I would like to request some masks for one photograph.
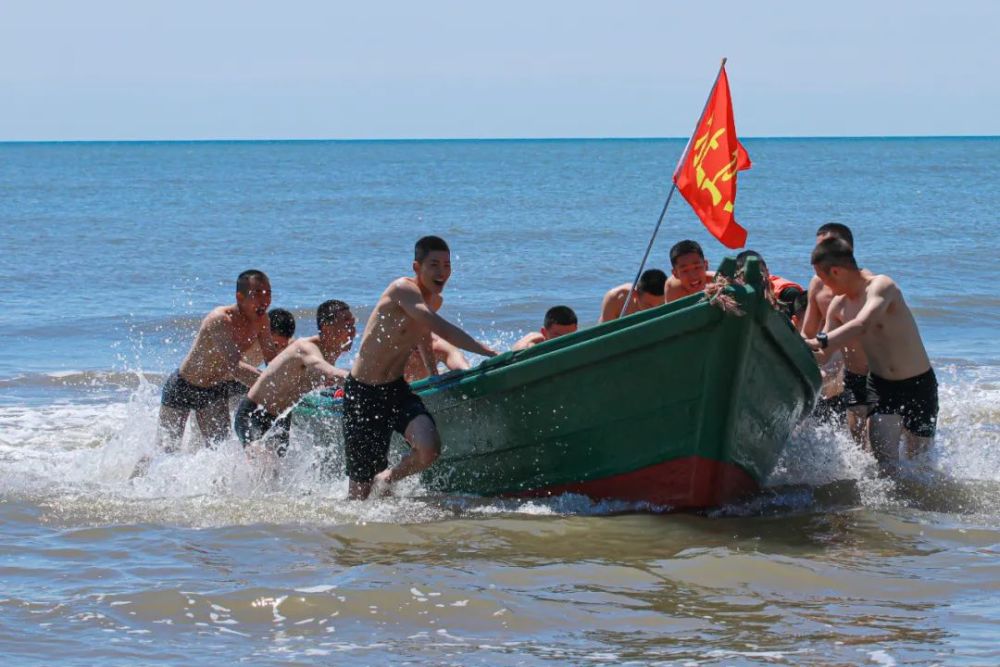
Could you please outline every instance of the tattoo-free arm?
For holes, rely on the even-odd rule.
[[[426,369],[431,376],[438,376],[437,361],[433,351],[431,335],[429,334],[418,343],[417,347],[418,353]]]
[[[392,296],[407,315],[418,323],[423,325],[445,340],[461,348],[474,353],[489,357],[495,356],[496,352],[480,343],[460,328],[450,323],[432,310],[424,301],[419,291],[415,286],[405,284],[397,286]]]
[[[809,339],[814,338],[819,331],[822,321],[819,305],[816,297],[818,293],[823,286],[822,282],[818,277],[814,276],[810,281],[808,288],[808,302],[801,329],[801,334],[804,338]]]
[[[302,359],[307,375],[312,383],[316,385],[334,386],[343,384],[348,375],[348,371],[336,367],[329,363],[317,349],[309,351],[303,355]]]

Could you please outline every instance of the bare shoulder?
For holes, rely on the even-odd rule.
[[[810,298],[814,298],[814,295],[824,286],[821,279],[817,275],[813,275],[810,279],[808,285],[808,289],[810,296]]]
[[[609,289],[605,296],[605,299],[614,299],[621,300],[625,298],[632,285],[630,284],[623,284]]]
[[[544,341],[544,336],[539,332],[532,332],[523,337],[512,346],[512,350],[516,351],[526,349]]]
[[[301,338],[292,344],[297,346],[296,351],[296,356],[303,360],[312,357],[323,357],[322,351],[317,343],[311,338]]]
[[[409,299],[415,295],[420,296],[420,291],[416,284],[412,279],[405,277],[400,277],[395,280],[388,286],[382,295],[394,301],[404,298]]]
[[[885,297],[889,297],[893,296],[899,292],[898,286],[888,275],[874,275],[869,282],[866,291],[872,295],[877,295]]]
[[[203,329],[215,329],[226,326],[232,323],[233,319],[229,306],[218,306],[209,312],[203,319],[201,325]]]

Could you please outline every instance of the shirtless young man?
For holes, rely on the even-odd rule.
[[[278,308],[272,308],[268,313],[271,335],[277,354],[286,349],[293,339],[296,322],[293,314],[286,309]],[[235,412],[241,399],[247,395],[248,386],[237,380],[229,380],[226,384],[227,401],[231,411]],[[251,366],[258,368],[264,363],[263,356],[259,345],[255,344],[243,354],[242,360]]]
[[[273,359],[277,352],[271,336],[267,311],[271,301],[271,287],[267,277],[262,271],[248,270],[239,275],[236,286],[236,304],[216,307],[203,319],[191,349],[177,370],[167,380],[163,386],[159,419],[162,444],[167,451],[174,451],[179,445],[190,411],[194,411],[199,429],[207,441],[212,442],[229,434],[229,414],[227,406],[227,381],[234,379],[250,387],[256,380],[260,371],[241,360],[241,355],[258,343],[266,361]]]
[[[578,320],[574,311],[567,306],[554,306],[545,313],[543,325],[540,331],[527,334],[511,348],[516,351],[529,348],[542,342],[556,338],[560,336],[578,331]]]
[[[666,281],[665,294],[665,302],[671,302],[689,295],[701,293],[705,287],[714,277],[714,273],[708,270],[708,264],[701,247],[698,243],[692,240],[684,240],[674,245],[670,251],[670,258],[672,270],[670,278]]]
[[[350,499],[367,498],[374,485],[382,489],[403,478],[424,470],[438,458],[441,442],[435,423],[420,398],[413,393],[402,374],[412,349],[418,348],[431,374],[437,374],[431,348],[432,333],[464,350],[490,357],[496,353],[438,315],[443,300],[441,294],[451,274],[450,251],[444,240],[435,236],[426,236],[417,241],[413,263],[414,277],[402,277],[392,282],[382,294],[368,320],[356,360],[345,383],[342,424],[345,446],[345,459]],[[393,430],[402,434],[410,446],[410,451],[392,468],[387,468],[390,439]]]
[[[432,334],[432,352],[435,365],[443,363],[448,370],[465,370],[471,367],[467,359],[460,349],[436,335]],[[430,373],[419,350],[414,348],[409,357],[404,372],[404,376],[407,382],[411,383],[429,377]]]
[[[829,360],[822,369],[824,383],[821,400],[817,407],[817,414],[821,416],[832,415],[846,415],[849,429],[856,442],[863,445],[865,441],[866,424],[871,411],[867,388],[868,363],[861,345],[856,341],[841,350],[839,355],[832,349],[828,355]],[[824,283],[817,274],[811,278],[807,292],[809,299],[800,332],[805,339],[813,338],[821,329],[829,330],[837,324],[828,321],[829,306],[835,295],[831,288]],[[846,225],[839,223],[825,223],[818,228],[816,234],[817,245],[830,238],[839,239],[854,248],[853,232]],[[861,269],[862,274],[867,277],[874,276],[869,270]]]
[[[811,259],[816,273],[835,295],[828,309],[828,320],[840,325],[827,333],[819,332],[807,342],[822,362],[828,350],[844,348],[857,340],[865,352],[869,366],[868,390],[874,402],[874,413],[869,421],[869,435],[874,454],[884,472],[895,475],[899,465],[899,445],[902,436],[909,457],[922,453],[933,442],[938,414],[938,397],[937,382],[913,316],[899,288],[892,279],[884,275],[866,275],[857,267],[852,247],[842,240],[831,237],[817,245]]]
[[[642,273],[626,309],[624,314],[628,315],[664,304],[664,285],[666,281],[666,274],[660,269],[648,269]],[[605,322],[617,319],[622,315],[622,308],[632,288],[632,283],[626,283],[608,291],[602,301],[599,323]]]
[[[316,318],[319,334],[294,341],[272,360],[241,401],[234,420],[234,431],[244,446],[260,440],[271,431],[276,454],[283,457],[288,445],[291,414],[283,415],[303,396],[313,390],[325,386],[342,385],[348,373],[334,366],[339,355],[351,348],[355,335],[355,318],[344,301],[330,300],[319,305]]]

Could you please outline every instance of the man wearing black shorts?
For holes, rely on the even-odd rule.
[[[190,350],[178,369],[165,382],[161,395],[159,440],[166,451],[174,451],[178,446],[190,413],[194,412],[198,427],[206,441],[212,443],[229,434],[229,415],[226,402],[229,380],[236,380],[248,386],[253,384],[259,374],[258,370],[242,361],[242,355],[254,346],[258,346],[268,362],[279,352],[271,337],[267,312],[271,299],[271,288],[267,276],[259,270],[248,270],[239,275],[236,282],[236,304],[214,308],[203,320]]]
[[[817,245],[812,254],[812,262],[817,274],[835,295],[829,306],[828,320],[843,323],[827,333],[821,332],[807,341],[822,364],[828,352],[859,342],[867,358],[869,369],[867,392],[875,410],[868,422],[868,432],[874,455],[884,472],[894,476],[899,470],[901,439],[910,458],[925,451],[932,443],[936,428],[938,409],[938,391],[937,382],[913,315],[896,283],[886,275],[867,275],[858,268],[850,245],[840,239],[830,238]]]
[[[431,339],[432,332],[459,348],[485,356],[495,356],[495,352],[437,314],[443,302],[441,294],[451,273],[450,251],[443,239],[427,235],[416,242],[413,265],[414,277],[402,277],[392,282],[382,294],[367,322],[357,358],[345,383],[342,425],[345,444],[346,473],[350,481],[349,499],[367,498],[375,486],[379,493],[388,491],[392,483],[425,469],[437,459],[441,444],[436,424],[419,397],[415,395],[402,377],[411,351],[417,349],[431,375],[437,374]],[[411,450],[394,466],[388,467],[389,442],[393,431],[403,434]]]

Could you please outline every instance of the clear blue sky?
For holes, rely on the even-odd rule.
[[[721,57],[727,55],[738,129],[743,136],[1000,134],[1000,0],[781,2],[558,1],[376,1],[91,1],[2,0],[0,10],[0,140],[283,138],[571,137],[688,136]]]

